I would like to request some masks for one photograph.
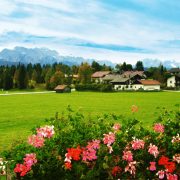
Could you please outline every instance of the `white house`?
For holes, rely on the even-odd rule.
[[[97,83],[102,83],[104,77],[112,72],[108,71],[96,71],[98,72],[93,73],[91,77],[93,81],[95,81]]]
[[[135,90],[137,90],[141,88],[144,90],[160,90],[160,82],[156,80],[139,80],[134,83],[132,88]]]
[[[167,79],[167,87],[174,87],[172,88],[179,87],[180,85],[180,74],[176,74],[178,75],[173,75],[173,76]]]

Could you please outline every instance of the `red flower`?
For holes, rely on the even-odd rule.
[[[159,159],[158,164],[161,165],[166,165],[168,163],[169,159],[168,157],[164,156],[163,156]]]
[[[115,166],[112,170],[112,174],[113,176],[117,176],[117,174],[121,173],[122,169],[121,167],[117,166]]]
[[[165,167],[168,173],[173,173],[176,168],[176,166],[174,162],[167,162],[169,163],[165,164]]]
[[[69,162],[66,162],[65,164],[65,168],[71,170],[72,166],[73,165]]]
[[[80,147],[79,146],[76,148],[70,148],[66,150],[68,150],[68,154],[71,158],[72,156],[72,159],[76,161],[80,160],[80,155],[82,151]]]

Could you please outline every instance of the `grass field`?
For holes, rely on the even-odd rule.
[[[55,112],[60,112],[65,111],[66,107],[69,105],[76,110],[80,109],[84,113],[93,115],[97,114],[110,113],[122,114],[128,117],[132,116],[130,109],[133,104],[137,105],[139,109],[138,113],[136,113],[136,117],[143,122],[145,126],[151,125],[152,121],[158,116],[159,111],[158,107],[164,107],[172,110],[178,107],[174,105],[180,103],[180,93],[174,92],[151,92],[145,93],[140,92],[130,93],[107,93],[85,92],[72,92],[74,93],[60,94],[53,93],[49,94],[32,94],[22,95],[0,96],[0,151],[7,149],[12,142],[16,139],[25,139],[30,132],[31,128],[38,124],[44,123],[44,119],[52,117],[55,115]]]

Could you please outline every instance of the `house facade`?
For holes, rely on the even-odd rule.
[[[172,87],[173,88],[180,87],[180,74],[175,74],[177,75],[174,75],[167,79],[167,87]]]
[[[103,82],[103,78],[107,75],[111,73],[110,71],[98,71],[94,73],[93,73],[91,77],[92,81],[95,81],[97,83],[102,83]]]

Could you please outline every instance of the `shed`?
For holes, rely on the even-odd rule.
[[[67,93],[71,92],[71,88],[69,86],[65,85],[59,85],[54,89],[56,92],[57,93],[66,93],[69,92]]]

